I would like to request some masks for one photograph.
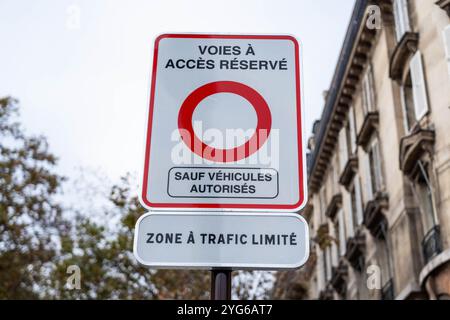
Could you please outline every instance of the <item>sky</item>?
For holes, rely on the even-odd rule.
[[[304,134],[309,137],[314,120],[320,117],[324,105],[323,92],[329,87],[355,0],[239,0],[216,1],[210,0],[123,1],[115,0],[58,0],[0,0],[0,96],[12,96],[20,100],[21,118],[27,133],[45,135],[48,139],[51,151],[60,158],[58,169],[60,173],[74,179],[79,167],[100,172],[113,181],[128,172],[138,174],[142,171],[153,42],[158,34],[170,32],[290,34],[301,40],[304,49],[303,66],[304,109],[306,126]]]

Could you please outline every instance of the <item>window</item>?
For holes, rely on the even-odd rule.
[[[353,107],[350,107],[348,116],[348,120],[345,128],[346,134],[346,140],[347,152],[349,157],[353,155],[356,151],[357,147],[356,142],[356,127],[355,122],[354,111]]]
[[[429,169],[427,164],[422,162],[423,161],[418,161],[417,165],[418,172],[416,177],[413,182],[413,189],[417,199],[419,207],[421,211],[422,222],[424,234],[426,234],[437,225],[437,217],[435,208],[433,188],[430,181]]]
[[[375,111],[375,104],[376,106],[375,97],[374,80],[372,67],[369,63],[369,66],[364,76],[362,84],[362,90],[363,106],[365,114]]]
[[[410,62],[409,71],[403,83],[402,89],[402,98],[404,117],[405,128],[408,133],[416,122],[420,121],[425,115],[429,111],[427,94],[424,74],[423,70],[422,57],[419,50],[412,58]]]
[[[336,154],[332,161],[331,170],[331,186],[332,194],[334,195],[338,193],[339,191],[339,176],[338,167],[339,169],[338,162],[338,157]]]
[[[317,264],[318,266],[318,286],[319,292],[325,290],[327,281],[329,281],[331,276],[331,266],[329,262],[329,258],[330,258],[328,254],[329,248],[323,250],[319,249],[318,256]]]
[[[353,184],[349,187],[349,192],[347,196],[346,206],[346,214],[348,214],[349,224],[349,234],[346,236],[353,237],[356,229],[361,225],[363,221],[363,217],[361,197],[360,181],[358,176],[354,176]]]
[[[338,228],[339,252],[340,256],[341,256],[345,255],[346,249],[346,227],[344,215],[344,212],[341,208],[338,213],[338,222],[337,226]]]
[[[449,25],[444,29],[443,33],[444,43],[446,58],[448,66],[448,72],[450,77],[450,25]]]
[[[354,230],[357,229],[358,225],[357,220],[358,220],[357,213],[356,194],[355,189],[353,186],[351,190],[350,190],[351,208],[352,219],[354,228]]]
[[[416,121],[415,116],[412,86],[411,76],[409,72],[407,76],[407,77],[402,87],[402,98],[403,106],[404,120],[404,124],[406,132],[409,132],[415,123]]]
[[[393,274],[392,266],[391,253],[389,248],[388,237],[386,227],[388,227],[384,223],[380,231],[381,235],[377,237],[376,244],[376,252],[378,264],[380,268],[381,273],[381,277],[380,282],[382,287],[381,298],[384,300],[394,300],[393,284],[392,280]]]
[[[332,266],[337,267],[339,263],[339,259],[341,255],[340,250],[340,219],[338,215],[331,224],[331,230],[332,244],[331,248],[332,252]]]
[[[356,219],[356,223],[359,227],[363,222],[362,202],[361,199],[362,199],[361,192],[361,185],[359,176],[355,176],[354,181],[354,188],[353,186],[354,192],[354,200],[351,201],[355,203],[356,208],[355,213]]]
[[[344,214],[344,219],[346,228],[346,232],[345,236],[348,238],[352,238],[354,235],[354,226],[355,224],[353,218],[352,203],[351,196],[348,192],[344,192],[343,194]]]
[[[379,240],[376,247],[377,253],[377,258],[381,271],[381,285],[383,286],[391,279],[391,275],[389,263],[389,254],[386,241],[383,239],[384,240]]]
[[[426,88],[425,80],[422,61],[422,57],[420,52],[418,50],[411,60],[410,65],[410,72],[411,76],[413,97],[416,120],[419,121],[428,111],[428,102]]]
[[[442,252],[442,247],[441,230],[438,224],[437,214],[435,205],[433,188],[430,179],[430,171],[428,165],[419,160],[417,164],[419,170],[418,171],[417,176],[413,181],[413,185],[421,213],[421,216],[424,235],[422,242],[422,254],[424,259],[424,263],[430,262],[432,258]]]
[[[331,280],[332,274],[332,260],[331,251],[331,247],[327,247],[325,250],[325,257],[324,261],[325,261],[326,280],[329,281]]]
[[[324,223],[326,220],[325,214],[326,210],[326,202],[325,191],[325,187],[322,187],[319,192],[319,196],[320,214],[320,224]]]
[[[395,23],[395,25],[397,40],[400,41],[405,33],[411,31],[409,18],[408,7],[408,1],[406,0],[394,0],[393,4],[393,8]]]
[[[325,287],[326,286],[325,281],[325,263],[324,254],[322,250],[318,249],[317,260],[318,272],[317,276],[318,282],[318,290],[319,292],[323,290]]]
[[[366,170],[365,174],[366,178],[365,184],[366,188],[365,192],[366,194],[366,201],[373,200],[375,193],[382,191],[383,185],[383,178],[381,164],[381,159],[379,143],[377,138],[375,137],[370,144],[365,156]]]

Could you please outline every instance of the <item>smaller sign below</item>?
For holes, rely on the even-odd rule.
[[[246,269],[259,270],[284,270],[300,268],[306,262],[309,256],[309,235],[307,222],[298,214],[240,213],[188,213],[149,213],[144,215],[137,221],[134,242],[134,255],[141,264],[158,269],[177,269],[181,268],[196,269],[228,268],[236,270]]]

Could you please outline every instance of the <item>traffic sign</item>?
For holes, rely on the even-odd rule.
[[[306,183],[305,154],[302,131],[302,118],[300,46],[295,37],[283,35],[221,35],[199,34],[165,34],[158,37],[155,41],[143,180],[141,200],[144,206],[153,210],[218,211],[250,211],[263,210],[267,212],[279,211],[292,212],[301,209],[307,200]]]
[[[259,270],[278,270],[299,268],[307,261],[309,254],[309,238],[307,222],[300,215],[294,214],[247,213],[181,213],[177,212],[165,213],[149,213],[141,217],[136,224],[134,246],[134,255],[141,264],[157,269],[162,268],[208,269],[217,268],[230,268],[236,270],[246,269]]]

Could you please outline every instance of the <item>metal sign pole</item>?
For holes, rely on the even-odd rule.
[[[231,300],[231,284],[232,270],[211,270],[211,300]]]

